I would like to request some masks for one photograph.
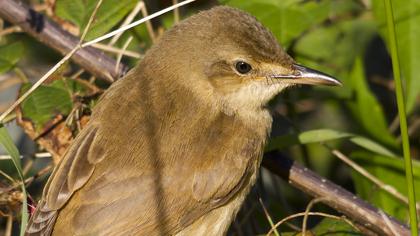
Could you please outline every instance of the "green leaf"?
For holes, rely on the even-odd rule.
[[[98,11],[94,21],[85,39],[89,40],[104,34],[118,24],[124,17],[135,5],[139,1],[135,0],[108,0],[103,2]],[[97,3],[97,0],[57,0],[55,11],[58,16],[75,24],[83,31],[86,26],[91,15]]]
[[[55,11],[56,15],[63,19],[67,20],[71,22],[80,27],[84,24],[85,18],[87,14],[86,1],[80,0],[57,0],[55,4]]]
[[[58,114],[68,115],[72,109],[73,105],[72,99],[70,95],[70,92],[66,86],[65,82],[62,80],[55,80],[52,84],[48,85],[42,85],[31,94],[21,105],[22,114],[24,118],[32,121],[37,129],[41,128],[44,125],[50,120]],[[22,86],[22,92],[23,92],[30,88],[31,84],[27,83]]]
[[[364,137],[350,133],[343,132],[329,129],[320,129],[314,130],[307,131],[297,134],[292,134],[275,137],[270,139],[269,143],[264,151],[271,151],[277,149],[282,149],[291,146],[301,144],[305,144],[325,142],[334,140],[343,139],[347,138],[350,141],[359,146],[376,153],[389,156],[396,156],[395,154],[386,148],[379,144],[374,141]]]
[[[315,235],[331,235],[350,236],[361,236],[363,235],[346,222],[342,220],[340,220],[329,218],[325,218],[313,228],[312,227],[311,232]],[[311,217],[313,216],[308,216]]]
[[[22,201],[21,226],[20,235],[24,235],[28,219],[27,202],[27,195],[24,183],[24,179],[20,160],[20,156],[17,148],[14,144],[12,139],[9,134],[7,130],[3,125],[4,124],[0,124],[0,143],[11,157],[11,159],[16,169],[19,176],[21,182],[21,186],[23,197]]]
[[[392,147],[397,148],[398,146],[395,139],[391,133],[389,132],[387,122],[382,108],[371,91],[366,81],[364,69],[362,61],[359,57],[355,62],[351,76],[350,75],[351,80],[349,81],[352,85],[354,96],[354,100],[347,103],[353,115],[359,123],[364,129],[367,133],[382,143]]]
[[[373,141],[364,137],[359,136],[355,136],[355,137],[350,138],[350,141],[357,145],[361,146],[362,147],[375,153],[381,154],[387,156],[397,156],[392,152],[388,150],[388,149]]]
[[[399,56],[403,79],[405,80],[405,83],[407,111],[411,113],[416,103],[416,99],[420,92],[420,80],[418,76],[420,73],[420,57],[417,55],[420,50],[420,44],[417,42],[420,37],[420,0],[393,0],[393,9],[396,26],[396,31],[398,46]],[[372,2],[373,12],[379,28],[381,35],[387,43],[388,49],[389,47],[388,35],[386,25],[386,18],[383,0],[373,0]]]
[[[20,42],[15,42],[6,45],[0,46],[0,74],[8,71],[14,67],[15,65],[23,55],[24,51],[24,47],[22,43]]]
[[[368,171],[386,184],[391,185],[404,195],[407,196],[407,187],[405,181],[404,161],[400,158],[394,158],[381,155],[377,155],[367,152],[354,152],[351,156],[356,162]],[[376,206],[382,209],[389,214],[403,221],[408,221],[408,205],[397,199],[385,191],[380,189],[367,179],[355,171],[353,171],[352,174],[357,194],[363,198],[371,202]],[[414,186],[420,186],[420,162],[413,160]],[[420,201],[420,193],[418,187],[416,192],[417,201]]]
[[[270,29],[280,42],[286,47],[296,38],[303,33],[303,32],[327,19],[334,7],[333,1],[329,0],[325,0],[317,2],[311,1],[304,2],[296,0],[287,0],[283,1],[271,0],[249,0],[245,1],[241,0],[230,0],[226,1],[222,1],[222,3],[245,10],[253,15],[263,23],[264,25]]]
[[[86,37],[86,40],[90,40],[100,36],[106,33],[120,22],[124,17],[128,13],[132,10],[138,1],[136,0],[108,0],[103,2],[98,11],[95,20],[92,25]],[[85,19],[84,26],[83,24],[83,29],[85,28],[91,13],[95,6],[97,1],[88,1],[92,4],[87,8],[90,8],[89,14]]]
[[[343,88],[333,90],[338,92],[352,89],[352,84],[348,80],[348,75],[352,68],[355,60],[357,56],[362,54],[376,32],[376,29],[373,20],[368,20],[353,19],[348,21],[339,22],[326,26],[317,28],[307,33],[295,44],[294,49],[297,61],[310,67],[336,75],[344,84]],[[350,97],[351,91],[346,91],[346,98]]]
[[[328,129],[319,129],[317,130],[312,130],[304,132],[297,134],[292,134],[280,136],[272,138],[266,148],[266,151],[271,151],[275,149],[283,149],[283,148],[299,144],[304,144],[324,142],[339,139],[351,137],[353,135],[346,133]]]

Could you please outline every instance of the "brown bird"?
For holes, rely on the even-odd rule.
[[[123,78],[116,82],[108,89],[94,109],[89,124],[77,137],[49,178],[38,206],[27,228],[27,235],[218,235],[224,235],[256,179],[267,137],[271,129],[272,118],[266,106],[271,99],[285,88],[298,84],[313,84],[340,85],[338,81],[329,76],[296,64],[280,46],[272,34],[252,16],[242,11],[227,7],[216,7],[188,18],[167,31],[147,53],[142,61]]]

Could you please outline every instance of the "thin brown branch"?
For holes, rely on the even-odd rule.
[[[324,198],[316,198],[312,200],[311,200],[307,206],[305,212],[304,219],[303,217],[302,230],[302,236],[305,236],[306,234],[307,224],[308,218],[310,211],[315,204],[324,200]]]
[[[156,41],[156,38],[154,30],[150,20],[146,21],[146,26],[150,37],[153,43],[157,42]],[[144,18],[145,17],[149,16],[145,3],[142,8],[141,7],[141,11]],[[176,10],[177,10],[177,8],[173,9]],[[174,5],[176,5],[175,3]]]
[[[120,52],[117,56],[117,62],[115,66],[115,71],[118,71],[119,69],[120,63],[122,59],[123,55],[133,38],[131,35],[126,41],[123,46]]]
[[[96,48],[100,49],[104,51],[109,52],[116,54],[121,54],[125,56],[131,57],[137,59],[141,59],[142,57],[143,56],[139,53],[131,51],[127,51],[127,50],[124,51],[121,49],[107,45],[101,44],[97,43],[99,44],[93,44],[92,46]]]
[[[11,73],[10,74],[3,77],[7,78],[7,79],[3,81],[0,81],[0,92],[5,90],[13,86],[17,85],[21,83],[21,79],[17,76]]]
[[[376,185],[381,189],[387,192],[408,206],[409,203],[408,198],[401,193],[394,187],[385,183],[370,173],[365,169],[353,161],[337,149],[330,149],[333,155],[335,156],[352,168],[354,170],[369,180]],[[416,207],[419,212],[420,209],[420,204],[416,202]]]
[[[277,230],[274,226],[274,224],[272,218],[269,213],[264,204],[261,198],[258,199],[263,209],[265,215],[272,229],[273,227],[274,231],[274,232],[276,236],[280,236],[279,232]]]
[[[75,48],[80,39],[63,30],[60,26],[43,15],[31,9],[25,4],[19,1],[13,0],[0,0],[0,17],[21,28],[25,32],[32,36],[39,41],[56,50],[65,55]],[[99,78],[109,81],[109,77],[118,78],[126,72],[127,67],[121,65],[118,73],[113,72],[116,61],[110,57],[105,57],[103,52],[97,49],[91,47],[87,47],[77,51],[72,58],[73,61]]]
[[[18,26],[14,26],[1,30],[0,31],[0,37],[13,33],[20,32],[22,32],[22,29]]]
[[[373,183],[379,187],[381,189],[387,192],[393,196],[397,199],[404,203],[408,206],[408,200],[406,196],[405,196],[392,186],[385,183],[380,180],[366,170],[355,162],[353,161],[337,149],[332,149],[331,152],[332,154],[355,170],[355,171],[371,181]],[[416,207],[419,212],[420,209],[420,204],[416,202]]]
[[[353,226],[353,224],[345,218],[329,214],[320,212],[311,212],[307,213],[305,212],[301,212],[303,213],[299,213],[291,215],[283,219],[275,224],[273,228],[271,228],[269,232],[266,235],[268,236],[272,234],[274,230],[280,226],[284,223],[290,220],[295,218],[300,217],[307,215],[318,216],[322,216],[327,218],[331,218],[337,220],[343,220]]]
[[[121,25],[120,27],[123,27],[131,23],[140,11],[141,9],[145,7],[144,3],[143,1],[139,1],[130,13],[125,19]],[[116,43],[123,33],[124,32],[120,32],[120,33],[115,35],[110,41],[108,44],[110,46],[114,45]]]
[[[86,36],[91,24],[92,23],[97,11],[103,0],[98,0],[93,12],[90,17],[87,26],[86,26],[82,35],[78,42],[72,50],[67,54],[52,68],[29,89],[21,96],[17,99],[13,105],[11,106],[4,112],[0,115],[0,122],[4,121],[5,118],[34,91],[45,81],[54,73],[75,54],[76,54],[78,50],[82,48],[82,43],[85,37]],[[113,83],[113,78],[109,76],[109,78]],[[7,0],[3,0],[1,1],[5,1]]]
[[[12,234],[13,218],[14,217],[10,215],[8,216],[7,217],[7,221],[5,231],[5,236],[11,236]]]
[[[179,9],[175,9],[174,12],[174,22],[177,23],[180,21],[180,16]],[[174,5],[178,3],[178,0],[172,0],[172,4]]]
[[[324,203],[345,215],[353,221],[370,230],[380,235],[393,235],[386,223],[384,221],[378,209],[337,185],[295,162],[277,153],[268,153],[263,160],[263,166],[284,179],[297,188],[316,198],[324,198]],[[410,235],[410,231],[408,227],[395,219],[389,216],[389,221],[400,235]]]
[[[380,210],[379,212],[384,220],[384,221],[390,230],[393,234],[393,235],[397,236],[401,236],[400,235],[395,229],[393,225],[390,221],[388,217],[384,212]]]

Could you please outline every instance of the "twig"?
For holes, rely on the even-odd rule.
[[[418,116],[409,127],[408,132],[409,136],[410,136],[414,135],[417,130],[419,130],[420,126],[420,120]]]
[[[357,172],[368,179],[376,185],[381,189],[387,192],[399,200],[408,205],[408,199],[396,189],[392,186],[385,183],[371,174],[362,167],[350,159],[345,155],[338,150],[334,149],[331,150],[331,151],[333,155],[340,159],[341,160],[352,168]],[[420,211],[420,204],[416,203],[417,210]]]
[[[36,89],[46,80],[59,68],[66,62],[67,62],[70,57],[81,47],[79,46],[77,47],[76,47],[68,54],[62,59],[52,68],[40,79],[27,91],[20,97],[16,100],[16,102],[0,115],[0,124],[4,120],[6,116],[10,113],[21,103]]]
[[[82,73],[83,75],[84,69],[79,69],[77,72],[70,76],[72,77],[69,78],[74,79],[75,79],[78,78]]]
[[[13,86],[21,83],[21,79],[17,76],[16,75],[12,75],[12,73],[10,73],[10,76],[4,76],[8,78],[8,79],[4,81],[5,82],[0,81],[0,91],[6,90],[7,89]]]
[[[275,152],[271,152],[266,154],[263,160],[263,166],[288,181],[290,184],[316,198],[325,198],[324,203],[327,205],[344,214],[353,221],[358,223],[362,226],[380,235],[392,235],[392,233],[386,225],[378,211],[378,209],[337,185],[321,177],[315,173],[295,162]],[[410,234],[408,227],[391,217],[390,216],[390,221],[398,233],[405,236]]]
[[[20,27],[24,31],[43,43],[65,55],[75,48],[79,41],[79,39],[75,36],[62,29],[58,24],[50,20],[42,14],[38,13],[31,9],[25,4],[19,1],[13,0],[0,0],[0,17]],[[103,53],[100,50],[89,47],[77,51],[72,58],[73,61],[93,74],[98,77],[109,82],[111,78],[118,78],[126,72],[127,68],[122,66],[120,71],[115,75],[114,70],[115,60],[109,57],[104,57]],[[101,57],[101,61],[97,59]]]
[[[175,9],[174,12],[174,22],[177,23],[181,20],[180,19],[179,9]],[[178,2],[178,0],[172,0],[173,5],[176,5]]]
[[[16,184],[18,182],[15,180],[10,176],[1,170],[0,171],[1,176],[2,175],[12,183]]]
[[[142,8],[146,7],[145,6],[143,1],[139,1],[133,9],[120,26],[120,28],[125,26],[131,23]],[[108,44],[110,46],[114,45],[116,43],[123,33],[124,32],[120,32],[120,33],[115,35],[110,41]]]
[[[76,51],[81,48],[81,45],[89,29],[94,17],[96,16],[97,11],[103,0],[98,0],[98,2],[88,22],[80,39],[78,44],[64,57],[52,68],[27,91],[20,97],[16,100],[16,102],[0,115],[0,123],[2,122],[7,115],[11,112],[20,104],[34,91],[46,80],[55,72],[74,55]]]
[[[150,37],[153,43],[157,42],[156,41],[156,38],[155,33],[153,29],[153,27],[149,19],[147,22],[146,20],[146,27],[148,31]],[[147,9],[145,3],[144,5],[141,9],[141,10],[143,17],[147,17],[148,15]],[[177,10],[177,8],[174,8],[174,10]]]
[[[22,29],[18,26],[13,26],[8,28],[7,28],[0,31],[0,37],[13,33],[20,32],[22,32]]]
[[[263,209],[265,215],[267,219],[268,220],[271,227],[272,228],[274,228],[274,232],[276,236],[280,236],[279,232],[277,230],[274,226],[274,225],[273,221],[264,204],[261,198],[258,199]]]
[[[413,123],[408,127],[408,136],[410,137],[415,134],[420,127],[420,119],[414,119]],[[400,143],[401,143],[402,139],[400,134],[397,138],[397,142]]]
[[[131,57],[137,59],[141,59],[142,57],[142,55],[136,52],[124,50],[114,47],[107,45],[96,43],[98,44],[94,44],[91,46],[102,50],[105,51],[117,54],[121,54],[125,56]]]
[[[7,218],[6,226],[5,231],[5,236],[12,236],[12,231],[13,221],[13,217],[12,215],[8,215]]]
[[[121,54],[120,52],[117,56],[117,61],[115,67],[115,71],[118,71],[119,69],[119,67],[123,54],[126,50],[133,38],[131,35],[126,41],[123,46],[121,50]]]
[[[53,156],[50,153],[46,152],[41,152],[43,153],[38,153],[34,154],[34,157],[37,158],[50,158]],[[11,158],[11,156],[9,155],[0,155],[0,160],[10,160]],[[25,158],[23,157],[25,156],[20,156],[21,159]]]
[[[307,206],[303,220],[302,227],[302,236],[306,236],[307,222],[309,214],[310,211],[313,206],[314,205],[319,202],[321,202],[325,199],[323,198],[316,198],[312,200],[311,200]]]
[[[25,164],[22,171],[24,176],[28,175],[27,174],[31,169],[33,165],[34,161],[35,160],[31,158],[31,159],[28,160]]]
[[[129,29],[141,24],[161,15],[180,7],[195,1],[197,0],[187,0],[182,2],[164,9],[150,15],[118,29],[88,42],[82,45],[82,47],[90,46],[91,45],[99,42],[114,36],[115,35],[121,32],[123,32]]]
[[[29,185],[34,181],[40,177],[48,173],[52,170],[54,166],[51,164],[38,171],[35,175],[34,175],[26,179],[25,180],[25,185],[27,186]]]
[[[192,2],[196,0],[187,0],[180,3],[164,9],[149,16],[143,18],[126,26],[102,36],[83,44],[82,43],[91,23],[92,22],[97,10],[97,7],[93,12],[85,29],[78,44],[59,62],[51,69],[26,92],[8,109],[0,116],[0,122],[2,122],[7,115],[12,111],[24,100],[59,68],[66,62],[75,54],[77,50],[83,48],[106,39],[126,30],[138,25],[163,14],[176,8]],[[110,77],[111,81],[113,81],[113,77]],[[101,4],[102,0],[97,1]],[[1,0],[6,1],[8,0]]]
[[[394,236],[400,236],[400,234],[395,230],[393,225],[390,221],[387,215],[381,210],[379,210],[380,215],[381,215],[384,220],[384,221],[390,230],[392,232]]]
[[[357,227],[355,227],[353,223],[346,219],[345,218],[329,214],[320,212],[311,212],[307,213],[304,212],[300,213],[299,213],[291,215],[283,219],[274,225],[266,235],[267,236],[271,235],[272,234],[274,230],[287,221],[288,221],[295,218],[307,215],[317,216],[321,216],[338,220],[342,220],[349,224],[353,227],[357,229]]]

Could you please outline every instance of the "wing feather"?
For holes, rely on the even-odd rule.
[[[97,133],[97,129],[92,126],[84,129],[74,142],[70,149],[67,151],[59,165],[55,168],[44,189],[42,200],[38,204],[38,206],[34,214],[31,218],[27,226],[26,235],[49,235],[51,234],[60,209],[68,202],[72,195],[88,181],[94,170],[94,163],[90,162],[88,158],[88,153],[91,148]]]

